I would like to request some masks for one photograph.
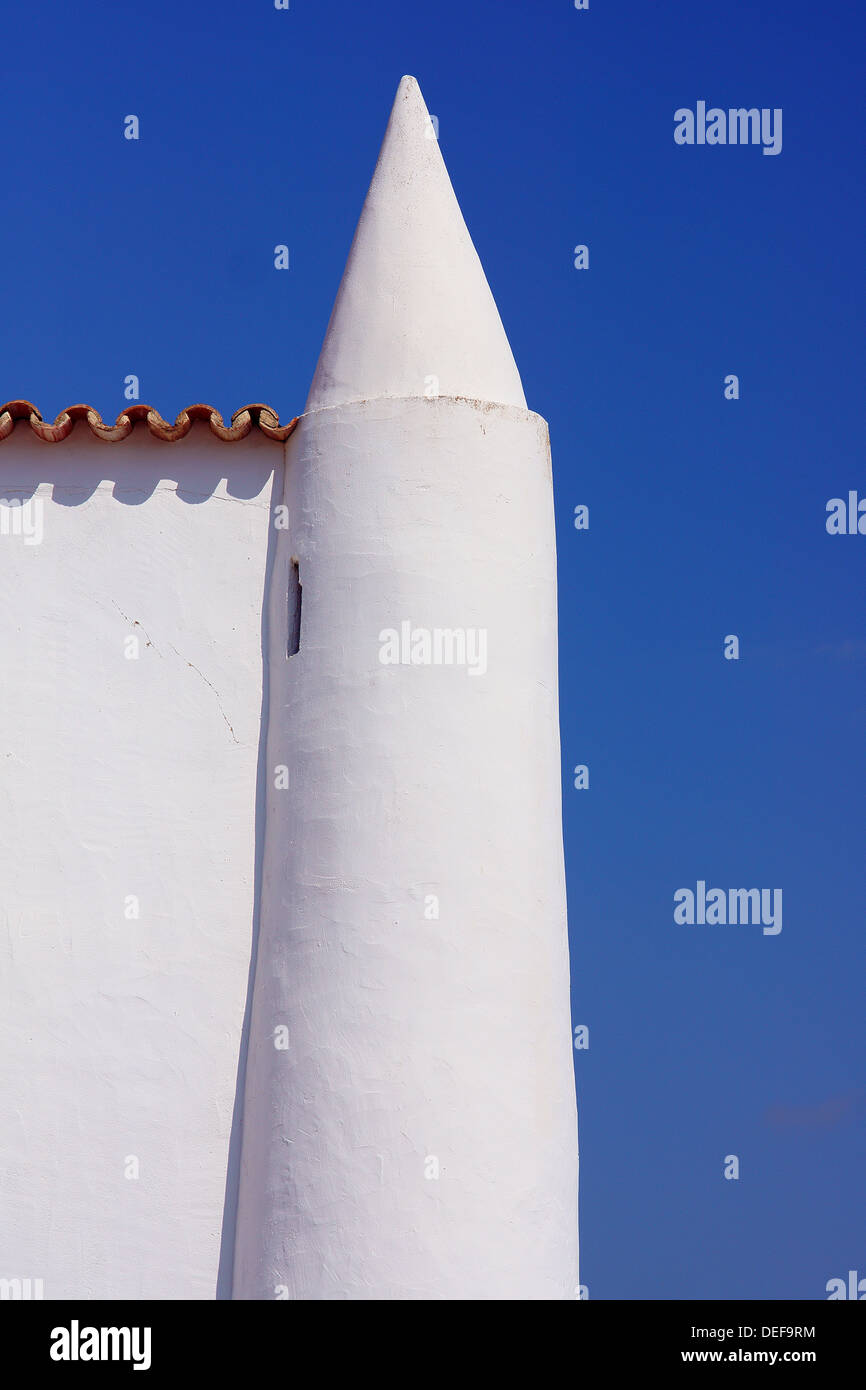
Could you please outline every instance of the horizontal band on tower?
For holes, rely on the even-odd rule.
[[[282,442],[292,433],[298,421],[297,416],[281,427],[278,414],[262,403],[248,404],[233,413],[229,427],[225,425],[221,413],[206,404],[194,404],[179,413],[173,426],[164,419],[157,410],[145,404],[133,405],[119,415],[114,425],[105,423],[97,410],[84,404],[72,405],[59,414],[53,424],[45,421],[35,406],[27,400],[9,401],[0,408],[0,442],[12,434],[18,421],[26,421],[35,435],[44,442],[55,443],[67,439],[78,421],[86,421],[94,437],[106,442],[116,442],[126,438],[143,422],[151,435],[166,442],[175,442],[187,434],[195,421],[206,421],[215,436],[228,443],[245,438],[254,427],[267,437]]]

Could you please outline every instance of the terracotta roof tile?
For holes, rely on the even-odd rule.
[[[78,421],[85,421],[96,438],[108,442],[115,442],[126,438],[140,423],[145,423],[150,434],[159,439],[170,442],[183,438],[197,419],[207,421],[213,434],[221,440],[232,442],[243,438],[256,427],[268,438],[282,441],[289,437],[298,422],[298,416],[281,427],[278,415],[265,404],[249,404],[233,413],[230,425],[226,426],[220,413],[206,404],[195,404],[180,412],[173,426],[162,417],[157,410],[144,404],[133,405],[120,414],[113,425],[103,422],[99,412],[84,404],[73,405],[61,413],[52,424],[43,420],[41,413],[29,401],[11,401],[0,407],[0,442],[12,434],[18,421],[27,421],[33,433],[44,442],[53,443],[66,439]]]

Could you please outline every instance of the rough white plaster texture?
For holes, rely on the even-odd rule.
[[[257,435],[225,445],[201,425],[180,442],[164,445],[141,431],[125,442],[105,445],[81,424],[65,443],[44,445],[22,427],[0,447],[0,498],[37,497],[44,507],[42,544],[0,535],[3,675],[0,687],[0,1175],[0,1278],[43,1278],[45,1298],[214,1298],[217,1284],[230,1144],[254,916],[256,807],[262,689],[262,609],[274,469],[281,475],[283,448]],[[232,1191],[224,1264],[231,1264]],[[139,659],[125,659],[127,639],[140,642]],[[139,918],[127,917],[129,894],[140,902]]]
[[[261,924],[247,1080],[234,1297],[271,1299],[280,1285],[298,1299],[563,1299],[575,1297],[577,1281],[577,1148],[560,802],[555,555],[547,426],[532,412],[459,399],[360,402],[304,416],[286,448],[291,530],[278,536],[271,620],[269,764],[291,767],[290,789],[269,791]],[[465,665],[381,665],[379,633],[408,619],[414,628],[484,629],[488,640],[488,672],[472,677]],[[286,659],[285,572],[291,556],[297,556],[303,595],[300,651]],[[439,898],[439,920],[424,918],[428,894]],[[273,1046],[278,1026],[288,1027],[288,1049]]]
[[[527,410],[511,349],[449,181],[417,82],[402,80],[321,353],[306,412],[287,444],[286,489],[291,529],[278,534],[270,612],[268,765],[291,768],[290,788],[269,791],[259,940],[246,1086],[234,1284],[237,1298],[356,1299],[570,1299],[577,1289],[577,1146],[561,821],[554,518],[547,426]],[[382,632],[414,629],[485,634],[487,664],[381,664]],[[297,560],[303,595],[300,650],[286,657],[286,595],[291,561]],[[274,1047],[278,1029],[288,1029],[288,1048]]]
[[[459,207],[417,82],[411,77],[402,78],[371,183],[357,228],[305,408],[307,412],[353,400],[382,395],[400,398],[434,392],[526,407],[521,381],[492,294]]]

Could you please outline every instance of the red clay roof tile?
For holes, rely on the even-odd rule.
[[[12,434],[18,421],[27,421],[33,433],[44,442],[53,443],[66,439],[80,420],[85,419],[94,437],[107,442],[114,442],[124,439],[143,421],[153,437],[169,442],[184,438],[196,420],[206,420],[213,434],[222,441],[231,442],[244,438],[253,428],[258,428],[266,437],[280,441],[287,439],[298,422],[298,416],[281,427],[278,415],[265,404],[249,404],[233,413],[230,425],[226,426],[220,413],[206,404],[195,404],[180,412],[173,426],[162,417],[157,410],[144,404],[133,405],[119,415],[114,425],[104,423],[99,412],[84,404],[73,405],[61,413],[52,424],[43,420],[40,412],[29,401],[9,401],[0,408],[0,442]]]

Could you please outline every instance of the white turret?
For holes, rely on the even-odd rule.
[[[261,913],[246,1086],[233,1293],[244,1299],[569,1299],[577,1293],[577,1150],[560,798],[555,539],[547,426],[526,405],[514,359],[448,178],[418,86],[402,79],[302,419],[286,446],[287,529],[278,529],[269,600],[268,794]]]

